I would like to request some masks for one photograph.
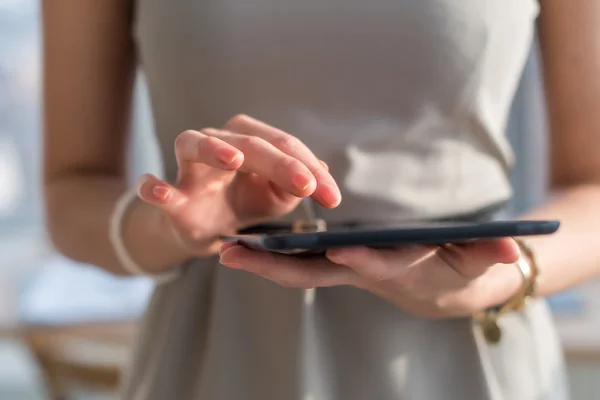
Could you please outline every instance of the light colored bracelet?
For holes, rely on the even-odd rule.
[[[137,264],[132,258],[126,248],[123,238],[123,220],[131,205],[138,198],[136,189],[132,188],[123,194],[116,203],[110,218],[109,233],[109,239],[112,245],[119,263],[124,270],[132,275],[143,276],[151,278],[158,284],[165,283],[171,281],[181,273],[180,269],[175,269],[159,274],[150,274]]]
[[[500,316],[512,312],[521,310],[525,307],[527,300],[535,296],[537,280],[540,272],[533,249],[522,239],[516,238],[515,240],[519,246],[522,255],[515,264],[519,271],[523,279],[522,287],[518,293],[501,306],[491,308],[482,312],[474,313],[474,319],[480,322],[486,341],[491,344],[495,344],[499,342],[502,335],[502,331],[499,322]]]

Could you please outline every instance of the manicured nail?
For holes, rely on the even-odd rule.
[[[150,180],[150,177],[146,175],[139,180],[136,187],[136,191],[139,197],[142,197],[141,194],[142,189],[145,184]]]
[[[154,196],[158,199],[163,201],[167,200],[169,196],[171,191],[169,187],[162,185],[157,185],[153,187],[152,192]]]
[[[232,149],[223,149],[218,153],[218,157],[220,161],[227,165],[232,165],[241,154],[240,152]]]
[[[313,178],[310,176],[305,174],[299,173],[301,174],[297,174],[292,180],[292,183],[295,188],[301,191],[305,190],[309,187],[312,182]]]

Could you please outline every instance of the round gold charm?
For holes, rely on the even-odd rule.
[[[487,319],[482,322],[482,328],[484,336],[487,342],[491,344],[495,344],[499,342],[501,338],[502,334],[501,329],[498,324],[496,320],[492,319]]]

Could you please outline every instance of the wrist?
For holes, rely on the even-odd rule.
[[[191,257],[184,247],[171,236],[170,229],[167,229],[160,210],[136,198],[131,204],[128,211],[123,215],[122,230],[124,245],[133,261],[149,274],[160,274],[171,270]]]
[[[516,263],[510,264],[498,264],[494,266],[484,275],[486,283],[482,289],[482,293],[486,296],[485,308],[499,307],[506,304],[516,297],[524,295],[525,290],[533,291],[530,293],[525,293],[526,296],[534,295],[533,288],[538,277],[537,264],[533,258],[533,254],[523,242],[518,242],[522,252],[519,259]]]
[[[488,343],[496,343],[501,339],[502,331],[499,322],[499,318],[506,313],[522,310],[529,298],[536,295],[536,285],[539,272],[538,266],[533,251],[526,243],[521,240],[516,240],[521,250],[521,256],[514,265],[519,274],[521,279],[521,283],[517,292],[499,304],[486,307],[481,311],[474,313],[473,316],[479,322],[482,329],[483,335]]]

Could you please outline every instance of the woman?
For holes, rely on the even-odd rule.
[[[142,326],[135,355],[124,389],[125,399],[565,399],[560,351],[548,312],[541,298],[579,283],[600,273],[600,248],[592,238],[600,226],[600,146],[591,145],[600,126],[600,85],[598,80],[600,3],[554,0],[468,1],[303,1],[223,0],[206,2],[143,0],[126,5],[123,0],[89,1],[45,1],[46,197],[49,232],[57,248],[69,257],[98,265],[117,274],[144,273],[160,281]],[[317,260],[270,255],[220,243],[218,236],[264,220],[292,221],[303,216],[296,208],[302,198],[312,197],[326,221],[462,218],[496,208],[511,196],[507,175],[513,161],[504,134],[507,113],[538,21],[552,130],[552,184],[557,193],[549,203],[523,217],[562,219],[560,233],[529,240],[533,255],[510,239],[453,247],[407,247],[383,251],[356,248],[336,250]],[[130,91],[137,62],[147,75],[166,180],[144,175],[135,191],[126,191],[123,174]],[[535,283],[535,292],[523,309],[511,307],[499,317],[501,336],[498,342],[472,315],[522,300]],[[538,265],[540,279],[529,273]]]

